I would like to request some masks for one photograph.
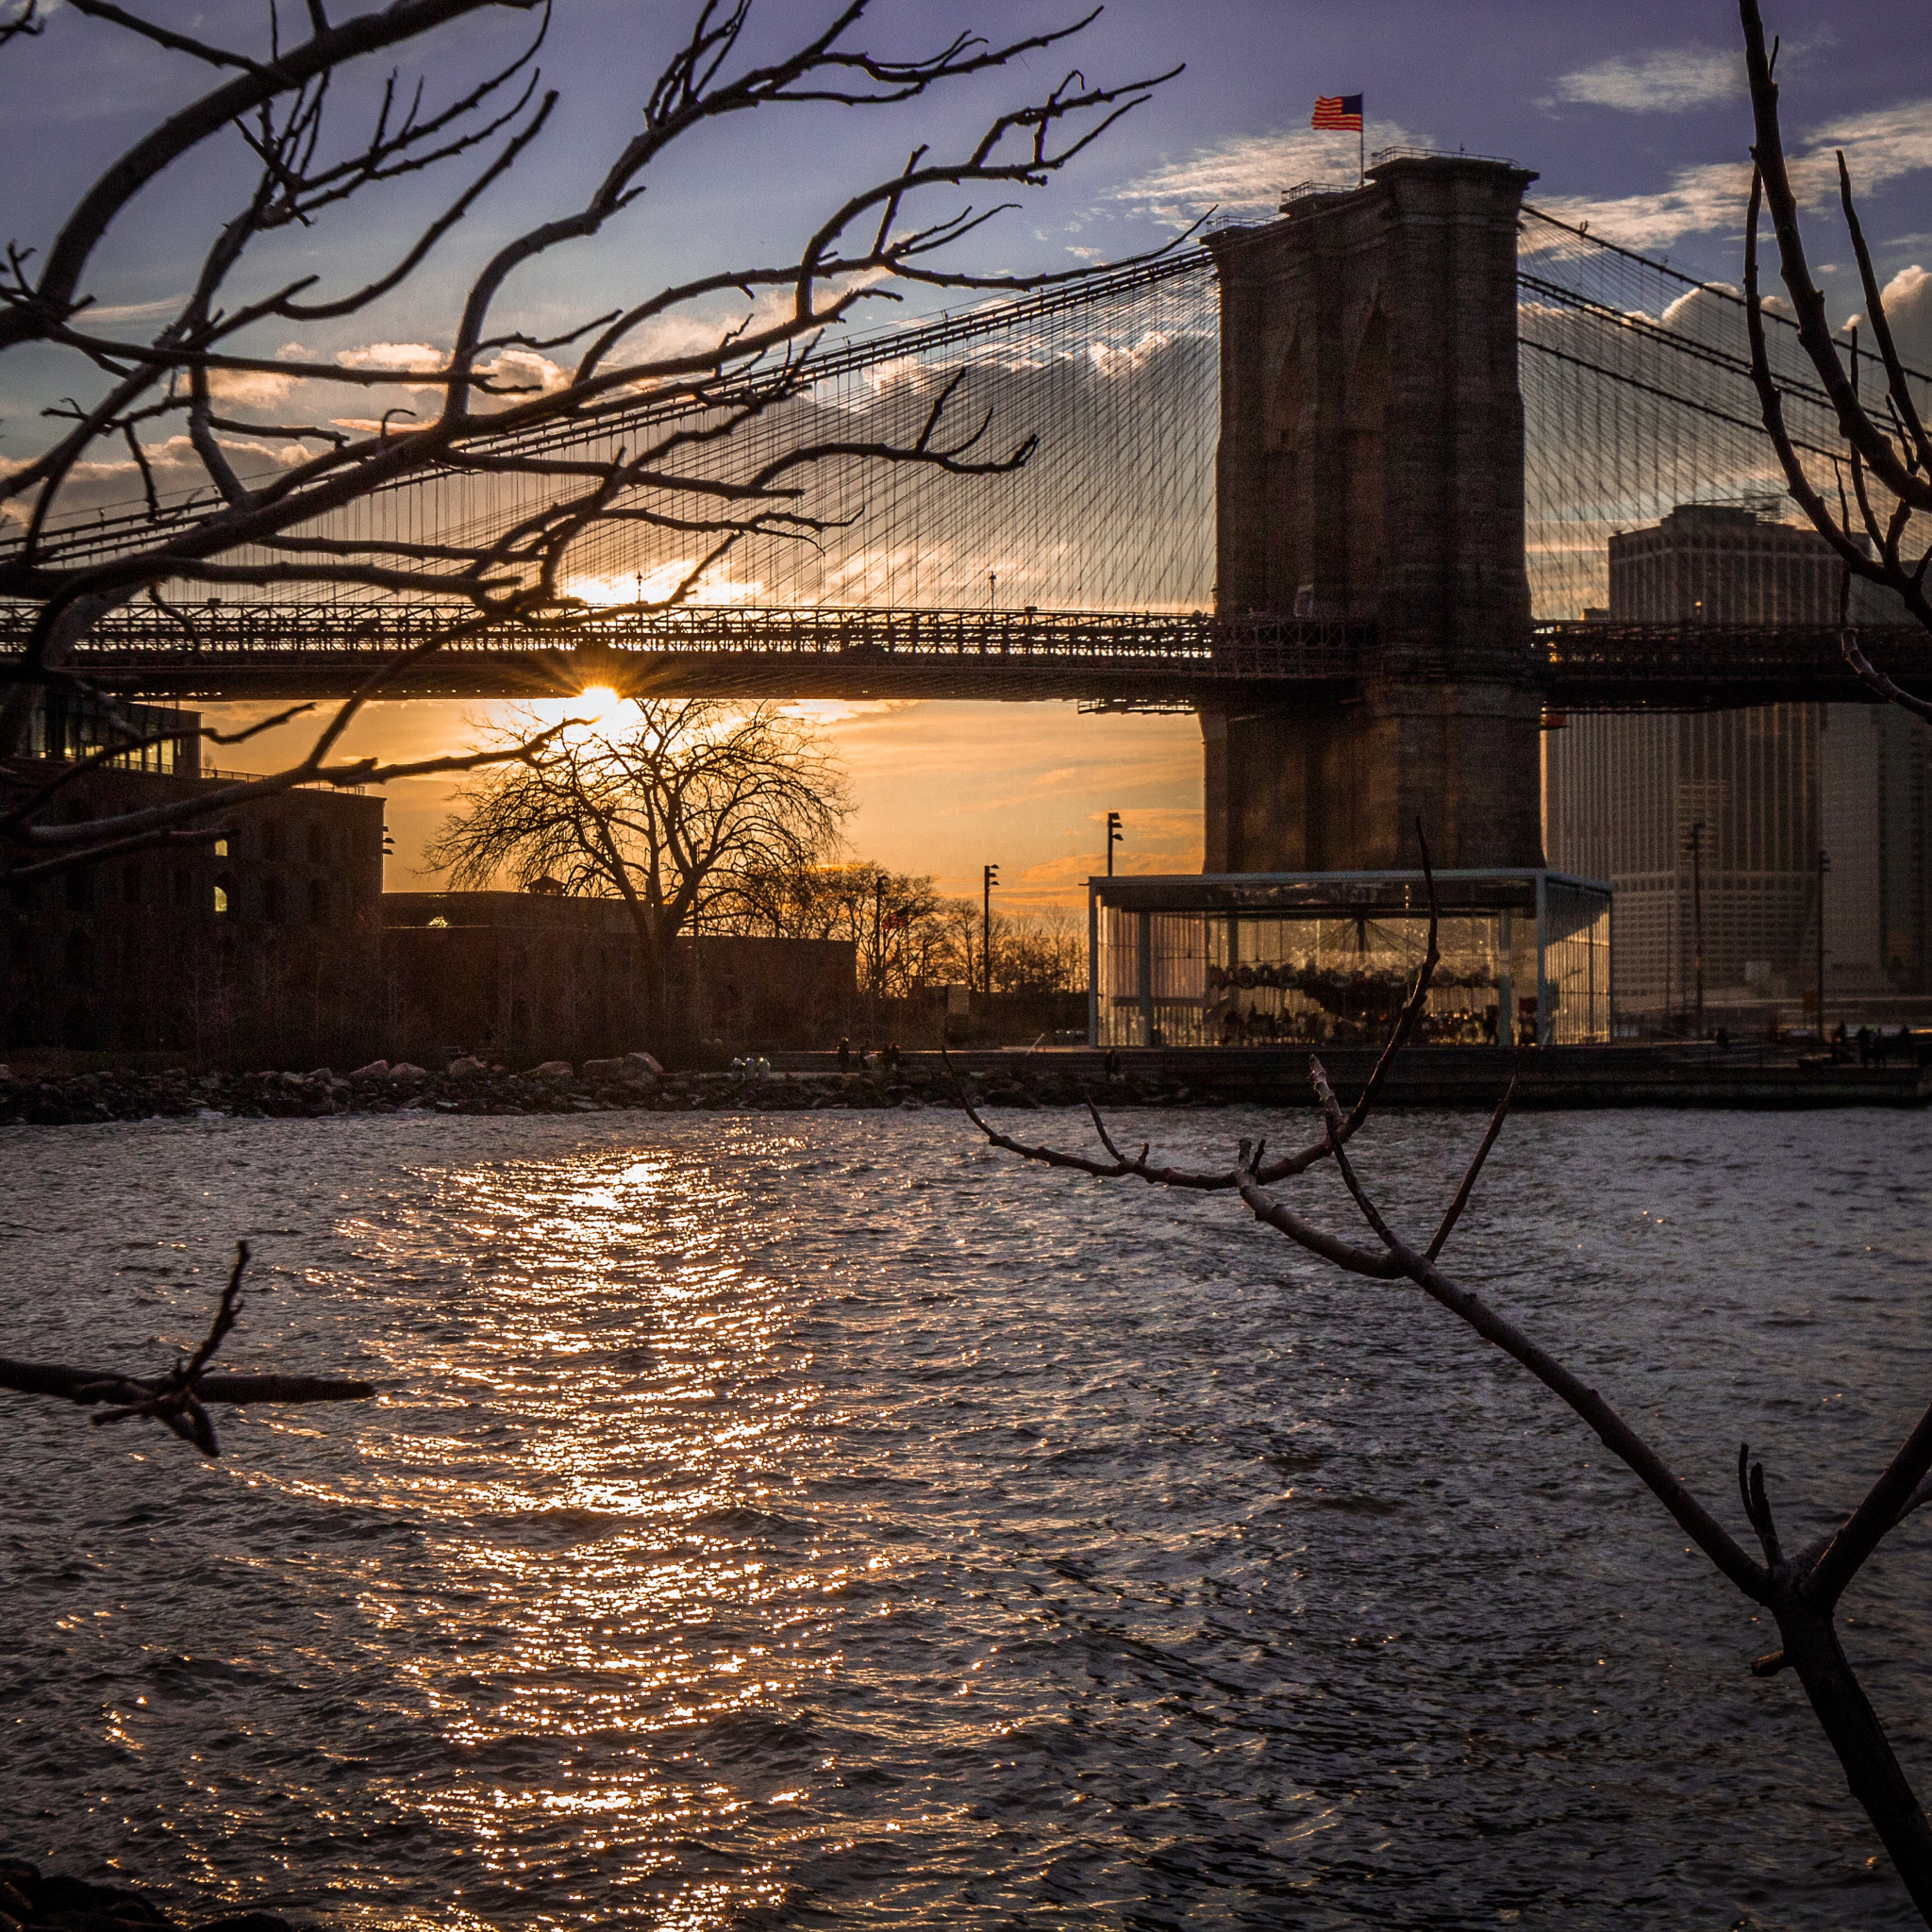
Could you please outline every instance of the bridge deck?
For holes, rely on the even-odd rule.
[[[400,666],[385,695],[485,700],[572,693],[600,684],[627,694],[746,698],[959,698],[1182,704],[1355,690],[1375,639],[1368,625],[1263,617],[1224,624],[1202,614],[805,610],[707,607],[596,621],[567,635],[507,626],[445,644]],[[227,604],[183,612],[134,608],[105,620],[82,648],[75,666],[101,688],[173,702],[347,696],[384,665],[424,649],[457,614],[401,605],[355,608]],[[1870,695],[1844,666],[1840,631],[1830,626],[1542,624],[1487,675],[1540,693],[1553,710],[1695,710],[1782,702],[1864,701]],[[1932,683],[1932,639],[1905,627],[1858,633],[1869,657],[1904,682]],[[0,608],[0,665],[25,649],[27,613]]]

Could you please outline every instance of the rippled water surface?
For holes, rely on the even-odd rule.
[[[70,1407],[0,1396],[0,1845],[64,1870],[132,1876],[183,1910],[236,1901],[387,1924],[872,1925],[1870,1927],[1913,1924],[1790,1680],[1747,1676],[1770,1635],[1566,1411],[1412,1291],[1331,1276],[1231,1203],[1052,1174],[972,1145],[956,1117],[366,1119],[8,1131],[3,1350],[42,1358],[155,1365],[199,1335],[237,1235],[256,1244],[258,1287],[231,1358],[375,1378],[380,1403],[224,1420],[227,1455],[209,1465],[157,1431],[90,1429]],[[1729,1467],[1745,1436],[1763,1454],[1788,1538],[1811,1534],[1875,1472],[1932,1390],[1926,1334],[1928,1121],[1920,1115],[1533,1117],[1511,1124],[1456,1261],[1625,1409],[1742,1535]],[[1925,1512],[1857,1586],[1846,1641],[1922,1792],[1932,1780]],[[1479,1123],[1412,1114],[1380,1125],[1364,1165],[1418,1224],[1446,1196]],[[1173,1150],[1225,1145],[1249,1121],[1191,1113],[1128,1123]],[[1347,1222],[1327,1186],[1301,1184],[1324,1218]],[[1040,1114],[1027,1131],[1074,1134],[1074,1116]]]

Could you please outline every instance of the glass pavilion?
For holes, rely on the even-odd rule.
[[[1090,879],[1090,1041],[1097,1046],[1238,1046],[1284,1043],[1379,1044],[1407,993],[1425,949],[1429,896],[1420,871],[1318,874],[1136,875]],[[1441,959],[1416,1039],[1424,1042],[1551,1045],[1606,1041],[1611,1038],[1611,891],[1607,885],[1546,870],[1442,871],[1435,874]]]

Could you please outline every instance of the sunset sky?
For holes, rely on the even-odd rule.
[[[960,258],[1004,273],[1065,268],[1142,250],[1210,208],[1263,214],[1292,182],[1353,176],[1356,139],[1308,130],[1316,93],[1364,92],[1371,147],[1401,142],[1510,157],[1541,173],[1532,201],[1700,275],[1735,281],[1748,128],[1735,8],[1717,0],[1606,7],[1565,0],[1354,0],[1350,3],[1115,0],[1074,47],[908,109],[760,111],[672,156],[635,211],[520,293],[519,319],[542,333],[696,268],[780,258],[849,188],[893,169],[915,139],[956,147],[991,111],[1044,91],[1073,63],[1094,80],[1125,80],[1185,61],[1187,69],[1073,167],[965,247]],[[1101,859],[1104,813],[1123,811],[1131,870],[1186,870],[1201,864],[1200,734],[1191,717],[1082,717],[1069,705],[930,704],[813,706],[848,764],[858,806],[849,834],[855,853],[976,893],[980,864],[999,861],[1009,908],[1074,902]],[[1845,148],[1883,274],[1900,292],[1911,354],[1932,353],[1932,53],[1922,0],[1767,6],[1780,34],[1788,131],[1801,155]],[[623,0],[560,0],[541,64],[565,104],[548,135],[398,298],[353,336],[309,331],[309,354],[446,342],[465,268],[500,239],[566,202],[635,125],[636,105],[691,8]],[[203,73],[58,9],[44,37],[0,51],[0,169],[11,238],[43,245],[61,212],[155,115],[204,85]],[[213,158],[173,196],[149,195],[112,236],[89,288],[128,327],[180,291],[222,174]],[[263,272],[292,261],[343,278],[391,254],[442,191],[412,180],[289,243]],[[995,38],[1039,27],[1040,5],[879,5],[873,44],[909,52],[968,25]],[[19,461],[42,443],[41,408],[75,378],[37,351],[0,362],[0,461]],[[384,754],[454,746],[470,735],[473,706],[375,707],[356,742]],[[420,846],[444,809],[445,784],[430,780],[391,792],[391,887],[421,888]],[[457,61],[477,71],[528,30],[520,14],[469,32]],[[205,30],[252,35],[262,8],[214,4],[197,10]],[[1833,288],[1847,275],[1840,242],[1819,214],[1814,256]],[[789,1],[759,15],[764,35],[791,35],[821,11]],[[218,758],[260,770],[295,742],[286,731]]]

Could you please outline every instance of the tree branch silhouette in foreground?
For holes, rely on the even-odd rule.
[[[1757,1677],[1793,1671],[1862,1806],[1922,1914],[1932,1924],[1932,1829],[1840,1643],[1834,1620],[1841,1596],[1888,1534],[1932,1495],[1932,1407],[1834,1534],[1790,1555],[1782,1546],[1760,1465],[1740,1445],[1737,1474],[1742,1511],[1761,1555],[1752,1556],[1670,1467],[1664,1456],[1561,1359],[1445,1269],[1441,1260],[1505,1123],[1512,1093],[1505,1091],[1452,1199],[1425,1241],[1399,1231],[1385,1215],[1349,1150],[1371,1117],[1388,1070],[1416,1025],[1440,959],[1436,893],[1425,841],[1423,847],[1430,912],[1424,962],[1366,1088],[1351,1110],[1341,1109],[1319,1058],[1311,1056],[1309,1075],[1323,1127],[1306,1145],[1270,1159],[1262,1143],[1242,1139],[1224,1170],[1182,1170],[1121,1148],[1097,1108],[1089,1107],[1106,1158],[1020,1141],[987,1123],[960,1090],[960,1105],[991,1144],[1030,1160],[1095,1176],[1237,1195],[1254,1217],[1324,1262],[1371,1280],[1408,1284],[1519,1364],[1582,1420],[1640,1480],[1728,1583],[1775,1620],[1783,1645],[1749,1665]],[[1325,1162],[1333,1162],[1369,1237],[1337,1233],[1309,1221],[1272,1190]]]
[[[246,1241],[238,1243],[235,1259],[207,1336],[192,1354],[160,1377],[133,1376],[112,1371],[0,1358],[0,1390],[58,1397],[84,1406],[110,1405],[90,1419],[98,1425],[138,1419],[154,1419],[212,1458],[221,1451],[208,1403],[238,1405],[332,1402],[370,1399],[376,1391],[361,1380],[208,1372],[208,1366],[235,1326],[243,1307],[242,1283],[252,1254]]]
[[[1755,133],[1743,276],[1752,365],[1763,423],[1779,459],[1790,495],[1836,553],[1844,572],[1840,605],[1841,652],[1856,675],[1879,697],[1932,721],[1932,700],[1903,689],[1866,658],[1849,617],[1851,582],[1857,578],[1898,595],[1913,621],[1932,631],[1932,601],[1926,595],[1932,543],[1919,519],[1932,513],[1932,443],[1896,343],[1854,196],[1851,173],[1842,149],[1835,154],[1840,204],[1859,271],[1867,324],[1877,353],[1859,352],[1856,327],[1842,350],[1807,258],[1791,167],[1782,139],[1775,69],[1777,42],[1768,45],[1757,0],[1740,0]],[[1783,281],[1794,312],[1799,340],[1838,418],[1841,448],[1831,456],[1828,483],[1808,473],[1785,420],[1782,392],[1772,370],[1761,305],[1758,245],[1761,212],[1769,208]],[[1860,362],[1876,363],[1883,379],[1875,405],[1867,402]]]
[[[285,42],[273,6],[245,45],[102,0],[0,0],[0,58],[26,62],[63,35],[141,40],[175,104],[79,194],[39,248],[15,241],[0,258],[0,344],[52,367],[46,446],[0,467],[0,600],[25,613],[24,650],[0,675],[0,878],[217,834],[232,808],[307,783],[358,785],[522,760],[523,746],[394,767],[340,756],[342,734],[405,667],[490,631],[564,647],[598,620],[681,605],[748,538],[809,543],[833,525],[810,493],[813,473],[858,461],[995,478],[1026,463],[1036,438],[991,446],[990,418],[956,423],[956,382],[940,390],[923,425],[885,441],[791,428],[779,411],[810,391],[820,341],[864,308],[913,290],[1018,291],[1069,277],[979,272],[954,261],[958,246],[1083,153],[1166,75],[1105,87],[1072,69],[936,149],[924,141],[850,191],[831,189],[796,245],[640,282],[635,239],[621,230],[660,162],[695,145],[719,169],[713,139],[747,115],[894,108],[1053,58],[1099,9],[1000,42],[945,29],[926,52],[888,56],[859,42],[868,0],[778,15],[780,36],[751,31],[751,0],[705,0],[600,152],[594,125],[573,125],[549,211],[448,263],[468,219],[566,117],[537,64],[552,18],[544,0],[398,0],[332,20],[319,4],[296,10],[307,37]],[[47,817],[23,754],[39,693],[83,695],[113,721],[109,756],[144,741],[129,713],[86,677],[81,644],[105,615],[144,601],[199,652],[208,600],[291,592],[338,601],[345,645],[369,641],[394,599],[418,605],[429,632],[336,710],[305,760],[258,780],[81,825]],[[207,206],[198,261],[162,268],[161,300],[100,307],[88,287],[142,197],[181,181],[182,207]],[[669,532],[691,551],[650,595],[593,606],[581,592],[590,566],[635,532]],[[388,259],[370,264],[342,230],[380,191],[455,175],[436,211]],[[459,480],[481,507],[429,528],[398,510],[401,490]],[[628,250],[604,280],[622,299],[597,309],[571,292],[598,279],[585,246],[601,237]],[[726,475],[719,448],[763,420],[775,445]],[[347,273],[294,272],[293,242]],[[513,49],[491,29],[519,17],[531,22]],[[98,500],[107,475],[121,475],[125,505]],[[413,84],[380,62],[421,58]],[[300,327],[336,345],[312,350],[288,337]],[[660,14],[645,8],[626,32],[655,32]],[[158,314],[151,336],[127,322]]]

